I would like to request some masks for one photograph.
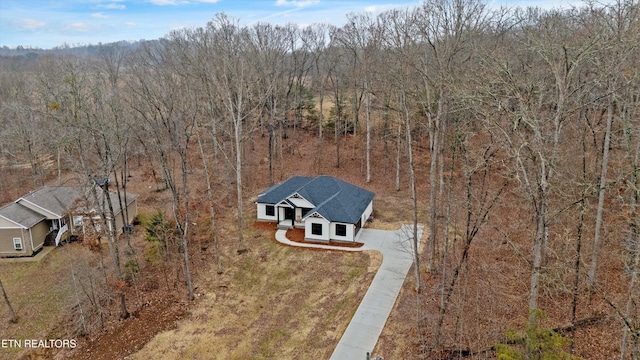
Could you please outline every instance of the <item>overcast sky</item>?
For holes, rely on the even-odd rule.
[[[64,44],[77,45],[104,43],[126,40],[156,39],[164,36],[172,30],[184,27],[202,27],[220,11],[239,19],[242,24],[251,24],[257,22],[268,22],[276,24],[295,23],[301,26],[321,22],[342,26],[349,12],[379,12],[393,7],[414,6],[422,2],[412,0],[201,0],[0,0],[0,46],[15,47],[19,45],[46,49]],[[579,0],[489,0],[491,5],[527,6],[531,5],[546,8],[565,5]]]

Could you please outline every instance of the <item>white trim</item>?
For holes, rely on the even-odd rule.
[[[286,200],[287,199],[280,201],[279,203],[274,206],[282,207],[293,208],[295,208],[289,204]]]
[[[14,237],[13,240],[13,246],[15,251],[24,251],[24,247],[23,240],[21,237]],[[16,246],[19,242],[19,248],[16,247]],[[15,241],[18,240],[18,242]]]
[[[312,209],[316,207],[314,204],[305,198],[297,192],[295,192],[292,194],[285,198],[292,202],[293,202],[292,198],[297,200],[300,199],[304,200],[307,203],[312,206],[310,206],[296,205],[295,203],[293,204],[297,207],[311,208]],[[298,195],[299,198],[295,198],[294,195]]]
[[[68,230],[68,225],[66,224],[60,228],[56,236],[55,241],[55,245],[58,246],[61,238]]]
[[[0,215],[0,217],[1,217],[6,220],[19,226],[18,227],[18,228],[23,229],[28,229],[28,228],[6,217],[2,215]],[[14,229],[16,228],[6,227],[0,227],[0,229]]]
[[[55,213],[49,210],[30,201],[22,197],[15,201],[15,202],[19,204],[20,201],[22,200],[40,209],[44,210],[44,211],[57,217],[58,219],[62,217],[62,216]],[[45,216],[47,215],[45,215],[41,213],[41,215]]]
[[[325,219],[323,220],[330,221],[326,219],[326,218],[316,211],[312,212],[308,212],[303,218],[302,216],[302,221],[304,221],[309,218],[311,217],[320,218]],[[319,215],[317,216],[312,216],[314,215]]]
[[[32,229],[28,229],[30,240],[32,251],[36,251],[35,250],[33,243]]]

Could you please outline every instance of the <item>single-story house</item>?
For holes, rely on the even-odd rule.
[[[102,206],[102,204],[87,206],[87,201],[89,188],[81,186],[44,186],[22,197],[0,209],[0,256],[31,256],[46,245],[56,245],[72,236],[82,233],[85,229],[85,219],[95,218],[95,209]],[[129,224],[137,214],[137,195],[128,193],[126,210]],[[117,193],[110,193],[116,216],[116,226],[120,229],[123,225]],[[100,189],[98,194],[103,194]]]
[[[259,194],[256,202],[257,206],[257,221],[275,221],[281,229],[293,227],[305,229],[305,238],[309,240],[332,241],[356,241],[360,230],[372,214],[374,193],[331,176],[306,177],[302,176],[294,176],[282,183],[271,187]]]

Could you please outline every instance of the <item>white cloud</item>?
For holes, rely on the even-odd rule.
[[[278,6],[293,6],[301,8],[317,4],[321,1],[319,0],[277,0],[275,5]]]
[[[188,3],[188,1],[180,0],[150,0],[151,3],[155,5],[164,6],[170,5],[168,6],[177,5],[182,5]]]
[[[221,0],[195,0],[198,2],[205,3],[209,3],[214,4],[219,2]]]
[[[69,23],[65,26],[65,30],[75,31],[80,32],[87,32],[91,31],[91,25],[87,23],[83,22],[72,22],[70,23]]]
[[[386,5],[374,5],[365,7],[364,10],[366,12],[373,13],[377,13],[385,11],[393,8],[397,8],[398,6],[399,5],[388,4]]]
[[[48,24],[45,22],[32,19],[24,19],[22,20],[16,21],[16,23],[17,27],[28,30],[33,30],[45,27]]]
[[[114,3],[111,3],[107,4],[98,4],[97,7],[99,8],[111,10],[125,10],[126,8],[127,7],[123,4]]]
[[[100,18],[105,19],[111,17],[101,12],[96,12],[98,13],[94,13],[90,15],[95,18]]]

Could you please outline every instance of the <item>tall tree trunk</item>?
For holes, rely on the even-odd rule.
[[[222,268],[220,250],[217,235],[216,223],[215,216],[215,202],[212,191],[211,180],[211,176],[209,172],[209,168],[207,159],[198,129],[196,131],[196,135],[203,164],[203,169],[204,169],[207,188],[207,196],[209,203],[210,229],[212,234],[212,238],[214,247],[217,273],[222,275]]]
[[[438,209],[437,198],[441,188],[438,174],[439,168],[438,164],[442,150],[442,123],[442,115],[444,107],[444,89],[440,88],[436,118],[430,121],[429,134],[432,144],[430,164],[430,193],[429,198],[430,224],[430,229],[427,259],[427,271],[432,272],[435,268],[435,256],[437,244],[437,225]]]
[[[412,139],[410,117],[408,106],[406,98],[406,94],[403,94],[403,104],[405,119],[405,131],[409,161],[410,179],[410,183],[412,194],[413,216],[412,243],[415,279],[416,283],[415,289],[417,293],[422,293],[422,288],[420,272],[420,262],[418,250],[418,245],[419,241],[418,236],[418,219],[417,196],[414,161],[413,160]]]
[[[370,108],[370,93],[368,87],[368,83],[369,82],[365,81],[366,101],[366,183],[369,183],[371,180],[371,165],[370,161],[371,147],[371,131]]]
[[[4,300],[8,307],[10,316],[10,322],[12,323],[16,323],[17,321],[17,317],[15,312],[12,306],[8,296],[3,285],[1,279],[0,281],[0,289],[2,292]]]
[[[108,213],[105,211],[100,211],[100,214],[104,228],[107,232],[107,240],[108,246],[113,263],[117,280],[121,282],[120,286],[124,285],[125,280],[121,270],[120,257],[117,239],[117,235],[113,207],[108,188],[108,179],[104,179],[106,180],[102,187],[103,195],[106,201],[108,209]],[[118,289],[117,292],[120,305],[120,318],[123,319],[129,318],[130,314],[127,309],[126,302],[126,297],[123,289]],[[95,203],[99,205],[98,195],[94,184],[91,190]]]
[[[236,154],[236,179],[237,201],[237,207],[238,241],[238,248],[237,252],[241,254],[247,251],[244,241],[243,233],[244,229],[243,210],[242,174],[242,120],[239,118],[234,121],[234,127]]]
[[[184,225],[181,226],[183,251],[185,266],[185,274],[189,300],[194,300],[194,292],[191,275],[188,242],[189,214],[189,207],[188,184],[187,182],[188,178],[188,170],[187,161],[188,147],[185,146],[184,151],[181,155],[181,162],[183,195],[184,209],[183,207],[184,215]]]
[[[395,182],[395,191],[399,191],[400,189],[400,169],[401,147],[401,134],[402,120],[401,122],[399,118],[398,122],[396,140],[396,147],[397,145],[396,152],[396,161]]]
[[[275,136],[274,125],[270,123],[267,125],[268,131],[268,144],[269,150],[268,148],[269,176],[269,184],[270,186],[274,184],[273,169],[273,155],[275,144],[274,145]]]
[[[529,306],[529,323],[534,326],[537,325],[538,313],[537,315],[538,305],[538,297],[544,254],[544,240],[547,233],[548,202],[547,173],[545,162],[541,158],[539,167],[541,183],[539,184],[536,211],[536,235],[534,241],[532,271],[530,283]]]
[[[577,228],[576,253],[576,257],[574,267],[574,280],[573,287],[572,310],[571,325],[572,323],[570,353],[573,353],[575,334],[575,326],[577,319],[577,305],[579,294],[580,268],[581,264],[581,258],[582,238],[585,215],[585,202],[587,195],[587,187],[583,186],[581,197],[579,202],[580,210],[579,222]],[[582,180],[583,184],[587,184],[587,151],[586,140],[583,134],[582,143],[583,152],[582,165]]]
[[[590,269],[588,273],[588,284],[590,288],[594,287],[596,285],[596,281],[598,262],[599,253],[601,245],[601,231],[605,192],[606,188],[606,180],[608,165],[611,129],[613,120],[613,113],[612,104],[609,104],[607,111],[607,121],[603,148],[601,170],[599,186],[599,191],[598,204],[596,212],[596,219],[594,240],[592,257],[591,262]]]

